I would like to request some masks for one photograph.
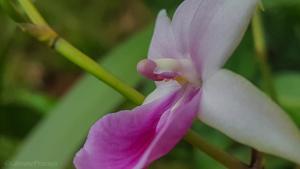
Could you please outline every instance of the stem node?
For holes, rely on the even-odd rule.
[[[59,37],[57,33],[50,28],[49,26],[45,25],[38,25],[27,23],[21,23],[23,24],[19,24],[19,25],[24,32],[26,32],[41,42],[44,43],[48,46],[52,48],[55,44],[55,43]]]

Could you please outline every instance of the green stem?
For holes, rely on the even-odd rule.
[[[33,23],[37,25],[48,25],[44,18],[42,17],[36,8],[31,2],[30,0],[18,0],[19,3],[21,7],[24,11],[31,21]]]
[[[34,25],[19,25],[26,31],[27,31],[41,41],[45,42],[57,52],[81,68],[86,71],[113,88],[133,102],[139,106],[144,100],[144,96],[134,89],[128,85],[124,83],[114,76],[109,72],[104,69],[96,62],[65,40],[59,37],[48,25],[48,24],[38,11],[34,5],[32,4],[30,0],[18,0],[22,8]],[[39,25],[45,25],[43,26]]]
[[[249,168],[237,159],[225,152],[218,149],[203,139],[196,133],[194,131],[190,131],[186,134],[185,139],[185,140],[196,147],[200,149],[215,160],[219,162],[229,169],[249,169]]]
[[[33,24],[20,24],[20,27],[25,31],[29,33],[39,40],[47,44],[56,51],[72,62],[93,75],[97,78],[110,86],[115,89],[120,93],[133,102],[138,105],[142,104],[145,97],[133,88],[121,81],[110,73],[101,67],[96,62],[65,40],[59,37],[52,28],[49,27],[47,23],[39,13],[30,0],[18,0],[25,13],[29,18]],[[205,152],[210,156],[225,166],[229,168],[240,169],[246,169],[248,168],[239,161],[227,153],[220,150],[208,143],[204,140],[198,135],[194,132],[190,130],[186,135],[184,139],[191,144],[199,148]]]
[[[144,96],[134,89],[118,79],[110,73],[101,67],[96,62],[86,55],[74,47],[69,43],[65,40],[60,38],[56,42],[54,48],[57,52],[64,56],[69,60],[83,69],[93,75],[100,80],[104,82],[116,90],[124,96],[129,99],[133,102],[138,105],[142,104],[143,100],[144,100]]]
[[[20,13],[10,1],[6,0],[0,0],[0,5],[3,10],[8,15],[15,21],[18,22],[22,22],[24,19]]]
[[[270,66],[268,62],[268,54],[266,45],[265,34],[263,28],[262,20],[261,15],[259,10],[258,9],[254,16],[252,22],[252,26],[253,36],[256,54],[256,57],[259,63],[263,81],[263,88],[265,92],[267,92],[274,101],[277,101],[277,98],[275,90],[273,83],[272,74]]]
[[[256,57],[260,67],[260,69],[262,76],[262,86],[264,91],[269,94],[269,95],[273,100],[277,102],[277,97],[273,81],[272,76],[271,68],[268,62],[268,55],[266,43],[264,30],[263,27],[263,23],[260,10],[258,8],[252,20],[252,27],[254,43],[255,47]],[[253,149],[252,154],[252,167],[258,169],[263,168],[263,157],[262,153],[258,152],[259,151]]]

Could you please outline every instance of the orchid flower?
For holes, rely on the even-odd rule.
[[[107,115],[95,123],[91,129],[84,147],[77,153],[74,162],[77,169],[145,169],[155,160],[168,153],[182,138],[191,126],[194,119],[198,117],[202,122],[222,132],[236,141],[252,147],[260,151],[279,156],[300,164],[300,134],[299,130],[286,113],[269,98],[244,78],[230,71],[221,68],[237,46],[242,38],[257,4],[257,0],[185,0],[176,11],[171,22],[165,10],[161,11],[158,16],[153,37],[147,59],[141,61],[138,65],[138,71],[146,77],[156,82],[156,89],[147,97],[142,105],[133,109]]]

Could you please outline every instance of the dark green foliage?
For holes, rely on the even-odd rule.
[[[15,29],[14,23],[5,16],[0,9],[0,154],[0,168],[11,169],[28,169],[23,167],[17,167],[6,165],[8,159],[20,161],[31,161],[36,160],[55,163],[46,169],[72,169],[72,158],[83,142],[92,123],[105,114],[121,109],[134,107],[120,95],[102,83],[89,76],[81,77],[81,70],[28,36]],[[88,54],[99,60],[102,65],[126,82],[135,87],[145,94],[150,93],[154,87],[153,82],[145,79],[138,75],[135,69],[136,63],[147,55],[147,50],[151,36],[152,24],[158,11],[165,7],[171,14],[182,0],[171,1],[167,0],[130,0],[126,1],[116,0],[107,1],[103,0],[67,0],[59,1],[47,0],[41,1],[37,0],[36,4],[49,23],[64,37]],[[296,0],[264,0],[265,11],[263,15],[268,51],[270,55],[269,59],[274,75],[274,80],[279,102],[295,121],[300,126],[300,10],[300,3]],[[222,166],[198,150],[182,141],[171,153],[153,164],[152,169],[225,169]],[[260,84],[261,77],[254,51],[251,29],[249,29],[241,44],[227,63],[225,67],[234,71],[244,76],[255,84]],[[241,145],[236,143],[217,131],[198,122],[192,127],[210,142],[236,156],[245,162],[249,162],[250,148]],[[268,156],[266,169],[294,169],[294,165],[284,160]]]

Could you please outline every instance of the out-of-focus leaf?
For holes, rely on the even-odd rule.
[[[40,93],[35,93],[28,90],[19,90],[16,95],[17,95],[14,100],[20,104],[23,104],[33,108],[34,109],[42,113],[45,113],[49,111],[53,108],[55,101],[47,96]]]
[[[274,7],[275,6],[279,6],[285,4],[291,5],[300,4],[300,1],[294,0],[262,0],[263,4],[265,9]]]
[[[16,157],[11,161],[20,162],[32,162],[36,161],[49,163],[50,164],[42,168],[49,169],[63,169],[73,157],[75,153],[84,140],[91,125],[99,118],[105,114],[114,110],[115,106],[121,103],[124,99],[121,95],[114,91],[109,87],[92,77],[88,76],[82,79],[74,88],[53,110],[46,119],[45,119],[37,126],[35,130],[24,143]],[[136,73],[136,63],[146,54],[151,34],[150,29],[147,29],[132,38],[124,44],[120,46],[107,55],[101,64],[129,84],[133,86],[137,84],[140,80],[140,76]],[[32,169],[32,166],[26,166],[8,166],[7,169]]]
[[[12,156],[15,150],[15,148],[18,143],[19,142],[11,138],[2,136],[0,134],[0,151],[1,149],[0,154],[0,168],[2,168],[5,164],[4,160],[5,161],[10,157]]]
[[[202,122],[198,122],[194,124],[193,128],[202,136],[210,142],[220,148],[226,151],[233,143],[234,142],[219,132],[202,124],[200,123]],[[220,164],[204,153],[197,149],[195,149],[194,152],[195,168],[208,169],[225,169],[225,167],[224,167]]]
[[[275,85],[278,96],[278,99],[281,105],[289,112],[291,116],[296,122],[300,127],[300,73],[285,73],[277,74],[275,77]]]
[[[106,1],[100,0],[68,0],[58,1],[54,4],[52,0],[46,0],[42,1],[36,1],[36,5],[48,22],[52,25],[69,40],[77,46],[86,51],[95,58],[101,53],[106,52],[118,42],[119,42],[144,26],[152,21],[152,16],[148,9],[145,6],[142,1],[137,0],[129,1],[112,0]]]
[[[230,58],[226,64],[225,67],[247,78],[248,79],[253,80],[256,73],[257,73],[258,67],[254,56],[255,56],[252,38],[252,35],[250,31],[248,31],[243,39],[241,43],[237,49],[234,53]]]
[[[173,148],[171,152],[170,152],[165,156],[156,161],[152,164],[150,165],[150,169],[190,169],[194,168],[193,161],[192,163],[193,155],[192,153],[191,153],[193,149],[194,148],[184,141],[182,141],[178,144],[177,144],[175,148]]]
[[[199,168],[204,169],[226,169],[226,167],[223,167],[222,164],[221,164],[217,162],[207,155],[199,150],[195,149],[194,152],[195,165],[195,169]]]
[[[251,148],[250,148],[247,146],[236,143],[235,145],[231,147],[229,153],[233,154],[240,160],[246,164],[249,164],[251,160]]]
[[[152,92],[153,90],[154,92],[155,87],[155,83],[153,81],[149,80],[144,80],[142,84],[142,90],[141,88],[142,93],[146,96]]]
[[[41,118],[40,114],[36,111],[24,105],[12,104],[0,104],[0,134],[17,138],[21,139],[25,137],[26,133],[30,132],[34,126],[40,119]]]
[[[8,57],[7,55],[8,51],[14,40],[14,38],[13,36],[15,32],[15,26],[11,24],[5,24],[8,23],[5,18],[1,18],[4,17],[0,15],[1,25],[0,30],[1,34],[0,39],[0,100],[1,100],[3,96],[2,91],[3,93],[4,83],[4,73],[5,65],[7,61]],[[3,27],[2,25],[3,23]]]
[[[296,167],[293,167],[294,164],[289,163],[285,160],[275,157],[271,156],[265,156],[265,169],[292,169]]]
[[[266,4],[266,10],[262,13],[263,15],[266,37],[267,44],[268,46],[269,60],[272,66],[273,70],[289,70],[300,71],[300,59],[299,55],[300,51],[300,15],[300,1],[296,0],[286,0],[278,1],[278,3],[274,2],[277,0],[270,0],[273,4]]]
[[[144,0],[146,4],[150,7],[155,11],[157,12],[158,11],[162,9],[174,9],[183,1],[181,0],[166,1],[158,0]]]
[[[155,85],[153,81],[147,79],[147,81],[143,76],[143,79],[137,88],[137,90],[141,92],[144,96],[146,96],[152,92],[155,89]],[[123,109],[127,109],[131,107],[135,106],[135,104],[128,100],[127,100],[119,106],[118,109],[123,110]]]

